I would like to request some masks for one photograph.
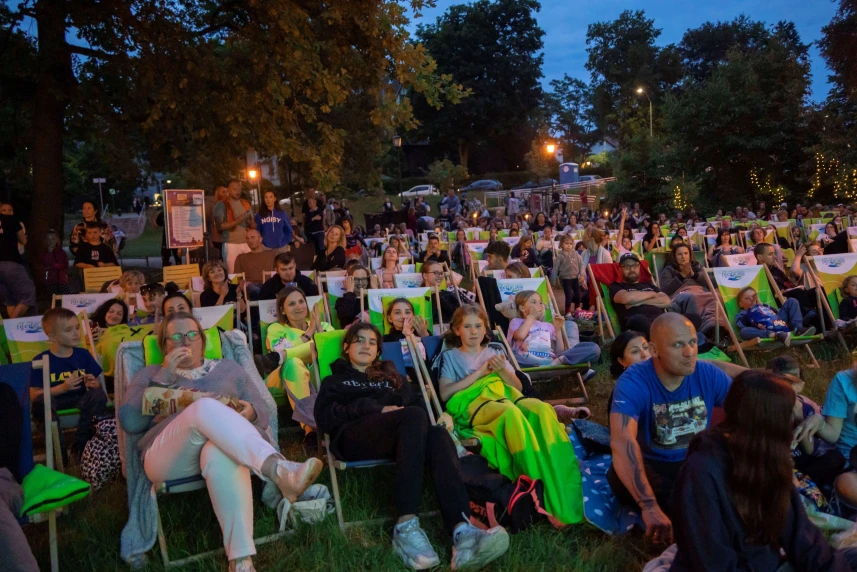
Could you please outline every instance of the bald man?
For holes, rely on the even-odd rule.
[[[722,405],[731,382],[730,378],[715,366],[697,360],[697,333],[691,321],[678,313],[665,313],[656,318],[651,324],[650,360],[631,366],[617,380],[611,406],[610,423],[613,464],[607,476],[610,487],[623,504],[640,506],[649,538],[658,543],[672,544],[672,527],[669,517],[669,498],[680,468],[685,460],[688,446],[694,436],[708,427],[712,409]]]

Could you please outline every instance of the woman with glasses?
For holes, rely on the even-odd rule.
[[[322,463],[314,457],[301,464],[289,461],[280,454],[269,436],[269,417],[262,393],[241,366],[229,359],[204,359],[205,335],[199,323],[190,313],[176,313],[165,317],[158,334],[158,345],[164,356],[163,364],[145,367],[133,377],[119,411],[119,423],[127,433],[138,436],[143,471],[152,484],[200,475],[205,479],[214,510],[222,529],[230,571],[253,571],[252,557],[256,552],[253,540],[253,503],[250,474],[275,483],[284,497],[292,503],[313,483],[322,469]],[[196,389],[235,400],[238,404],[234,409],[213,398],[203,398],[193,402],[181,411],[173,414],[147,415],[142,413],[144,394],[151,385],[175,389]]]

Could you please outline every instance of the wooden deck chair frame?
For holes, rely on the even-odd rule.
[[[829,331],[827,329],[825,320],[821,319],[822,333],[826,338],[836,334],[837,340],[846,352],[850,351],[843,336],[843,333],[853,333],[857,327],[853,324],[843,330],[843,329],[835,327],[836,317],[824,288],[824,284],[818,271],[814,257],[807,255],[806,258],[808,271],[805,275],[809,286],[815,288],[819,305],[819,315],[827,315],[834,326],[833,330]],[[852,274],[845,274],[843,278],[850,276]],[[831,291],[831,296],[835,293]]]
[[[348,462],[337,459],[330,450],[330,435],[325,433],[323,437],[323,441],[328,468],[330,472],[332,493],[334,498],[335,509],[340,530],[344,533],[349,527],[378,524],[382,524],[393,521],[394,517],[387,517],[350,521],[345,521],[342,505],[342,500],[339,487],[337,472],[349,469],[368,468],[395,465],[394,461],[390,459],[382,459]],[[317,342],[325,342],[325,334],[333,334],[333,332],[323,332],[315,334],[312,342],[313,374],[317,391],[321,385],[320,368],[316,346]],[[426,389],[421,380],[422,394],[433,425],[435,421],[432,415],[432,404],[428,398]],[[419,355],[409,340],[407,340],[408,348],[412,356]],[[439,511],[421,512],[422,516],[436,516]],[[422,379],[420,368],[417,369],[418,376]],[[433,394],[433,389],[430,385],[429,391]]]
[[[713,275],[714,269],[706,269],[706,277],[712,292],[716,292],[715,300],[723,313],[728,318],[726,319],[732,344],[727,351],[737,351],[745,367],[749,367],[744,351],[771,350],[781,348],[782,344],[771,347],[763,347],[759,338],[753,340],[741,341],[736,332],[735,327],[728,315],[722,293],[711,278],[709,274]],[[776,302],[781,307],[785,299],[767,267],[762,264],[766,279]],[[804,346],[809,355],[812,369],[820,367],[810,347],[812,340],[799,341],[798,346]]]
[[[201,277],[201,271],[198,263],[185,264],[172,266],[167,266],[163,268],[163,283],[174,282],[182,290],[191,290],[191,281],[193,277]]]
[[[119,279],[123,272],[121,266],[108,266],[110,267],[83,268],[84,288],[84,293],[99,293],[104,283],[110,281]]]

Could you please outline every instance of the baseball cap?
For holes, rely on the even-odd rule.
[[[624,262],[629,260],[634,262],[639,263],[640,261],[637,255],[633,253],[629,252],[621,255],[618,262],[622,266]]]

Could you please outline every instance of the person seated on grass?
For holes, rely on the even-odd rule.
[[[507,338],[511,345],[512,351],[520,367],[534,367],[550,365],[572,365],[597,362],[600,356],[600,346],[591,342],[579,342],[564,350],[560,348],[561,341],[555,330],[565,328],[565,319],[561,316],[553,316],[553,323],[545,322],[545,306],[540,294],[532,290],[522,290],[515,295],[514,301],[519,317],[510,320]],[[583,378],[584,382],[595,376],[594,369],[588,369]]]
[[[802,438],[792,450],[792,457],[796,470],[807,475],[820,489],[829,498],[834,482],[839,475],[843,473],[846,465],[846,459],[835,445],[826,441],[817,435]],[[767,361],[767,370],[782,377],[789,382],[796,395],[796,402],[793,412],[792,427],[798,427],[812,415],[821,416],[821,408],[814,401],[801,394],[805,386],[800,365],[797,360],[787,353]]]
[[[857,519],[857,473],[854,469],[857,458],[855,447],[857,447],[857,422],[854,415],[857,405],[857,352],[852,352],[852,368],[838,372],[828,386],[822,410],[822,415],[810,415],[803,421],[795,432],[795,441],[799,442],[819,436],[829,443],[835,444],[840,453],[849,461],[849,470],[835,479],[831,504],[835,513],[844,518],[852,520]]]
[[[277,255],[274,260],[274,269],[276,274],[267,280],[262,286],[259,292],[259,300],[271,300],[275,299],[278,292],[287,286],[291,285],[299,288],[308,296],[315,296],[320,294],[317,286],[314,281],[297,270],[297,264],[293,253],[289,252],[284,252]]]
[[[93,313],[90,318],[90,323],[93,341],[97,344],[102,335],[108,328],[119,325],[128,323],[129,315],[129,309],[127,304],[119,298],[115,298],[102,303]]]
[[[840,552],[832,548],[821,531],[808,518],[798,491],[794,486],[790,451],[794,438],[791,420],[796,402],[795,393],[787,381],[771,373],[750,370],[736,377],[724,401],[725,419],[723,423],[696,436],[690,444],[686,461],[679,474],[672,496],[674,530],[677,548],[670,570],[675,572],[709,570],[784,570],[784,559],[790,570],[857,570],[857,549],[850,548]]]
[[[564,525],[583,521],[581,477],[571,442],[555,411],[549,404],[523,394],[524,385],[508,359],[502,344],[490,343],[488,317],[477,305],[464,305],[455,312],[444,338],[447,349],[437,361],[440,395],[454,421],[457,433],[463,438],[477,437],[481,443],[481,455],[502,474],[513,481],[523,474],[544,481],[546,511]]]
[[[241,366],[230,359],[204,359],[205,335],[199,323],[190,313],[176,313],[165,317],[158,332],[158,346],[164,357],[163,364],[144,367],[132,378],[117,416],[123,430],[130,434],[143,434],[139,446],[144,472],[152,484],[199,475],[205,479],[214,510],[222,529],[230,571],[253,571],[252,557],[256,552],[253,540],[253,504],[250,472],[266,481],[274,481],[286,499],[293,503],[315,480],[324,466],[316,457],[299,464],[285,459],[265,436],[270,420],[262,393]],[[176,389],[196,389],[236,400],[239,405],[234,409],[213,398],[203,398],[193,402],[180,412],[153,416],[143,414],[144,392],[152,385]]]
[[[161,304],[161,316],[166,316],[175,313],[192,313],[192,303],[180,290],[174,282],[170,282],[165,285],[165,295]]]
[[[268,327],[265,343],[270,355],[277,355],[281,367],[280,376],[293,411],[296,410],[296,402],[309,398],[312,393],[309,374],[304,364],[310,361],[311,342],[315,333],[332,331],[334,327],[320,319],[320,304],[310,310],[305,294],[298,288],[289,286],[280,291],[276,299],[277,321]],[[304,417],[301,424],[305,432],[304,444],[306,451],[314,451],[317,447],[317,436],[310,419]]]
[[[626,330],[618,335],[614,340],[610,347],[610,373],[614,379],[618,379],[626,369],[633,365],[647,360],[651,357],[648,340],[642,333],[632,330]]]
[[[382,337],[377,327],[365,322],[356,322],[346,331],[341,358],[331,364],[332,375],[323,379],[315,405],[315,417],[321,430],[330,435],[330,452],[344,461],[391,459],[395,461],[395,475],[392,489],[397,518],[393,533],[393,549],[408,567],[420,570],[438,566],[441,561],[420,525],[418,515],[422,496],[424,468],[429,468],[445,528],[453,536],[452,569],[479,568],[503,555],[509,547],[509,534],[500,526],[483,531],[470,524],[470,509],[468,492],[461,480],[455,445],[448,431],[441,426],[430,426],[421,392],[398,373],[391,362],[380,360]]]
[[[607,474],[607,480],[614,494],[624,506],[640,506],[648,537],[657,542],[671,543],[673,528],[670,519],[670,496],[679,471],[685,460],[687,448],[693,436],[708,427],[713,409],[722,405],[730,383],[729,377],[713,365],[697,361],[697,333],[690,320],[678,313],[665,313],[652,322],[649,348],[652,358],[629,367],[616,381],[609,417],[613,463]]]
[[[837,327],[846,327],[854,323],[857,318],[857,276],[847,276],[844,280],[840,290],[843,297],[839,304],[839,318],[836,323]]]
[[[75,267],[80,269],[102,267],[118,266],[118,262],[113,249],[102,241],[101,232],[101,228],[97,222],[86,222],[85,229],[84,241],[79,244],[77,250],[75,257]]]
[[[370,274],[367,268],[359,264],[350,264],[347,269],[347,274],[345,282],[345,294],[336,301],[334,308],[341,326],[345,329],[361,317],[361,298],[365,295],[371,284]]]
[[[451,267],[451,262],[448,254],[446,250],[441,250],[439,237],[435,234],[431,234],[428,238],[427,246],[426,250],[420,253],[416,261],[420,263],[425,263],[431,261],[442,263],[446,263],[448,267]]]
[[[766,339],[770,338],[775,339],[787,347],[791,344],[792,335],[801,336],[815,334],[815,327],[803,327],[803,319],[799,303],[794,299],[786,299],[781,308],[777,311],[769,305],[760,303],[756,290],[751,287],[746,287],[739,291],[737,298],[738,305],[741,310],[736,317],[736,322],[740,328],[739,335],[743,340],[750,340],[758,338]]]
[[[41,320],[42,328],[49,341],[49,349],[37,355],[36,360],[48,354],[50,363],[51,418],[57,420],[57,410],[78,408],[80,412],[72,453],[76,456],[81,455],[88,440],[92,437],[93,417],[104,413],[109,399],[103,389],[103,370],[88,351],[80,346],[81,336],[80,323],[73,311],[63,308],[53,308],[46,311]],[[33,419],[43,419],[44,404],[42,370],[33,369],[31,376],[29,393],[32,404]],[[62,430],[59,439],[64,462],[67,457]]]

